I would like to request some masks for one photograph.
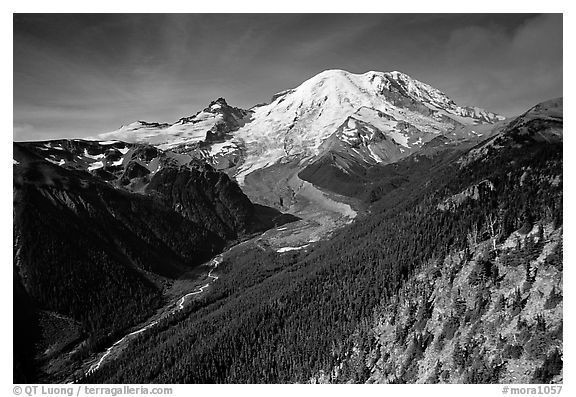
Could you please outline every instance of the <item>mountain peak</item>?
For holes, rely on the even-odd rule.
[[[536,140],[540,140],[544,139],[548,142],[562,140],[563,138],[563,98],[557,98],[542,102],[531,108],[526,112],[511,122],[506,128],[505,133],[516,136],[531,137]]]
[[[273,163],[283,156],[298,156],[302,157],[318,155],[323,142],[329,137],[352,115],[356,114],[361,121],[359,125],[368,130],[375,128],[391,137],[399,144],[406,155],[437,135],[446,133],[457,126],[490,123],[499,120],[499,116],[481,109],[459,106],[444,93],[397,70],[386,72],[370,71],[358,74],[339,69],[328,69],[317,74],[294,88],[283,91],[273,96],[269,104],[255,107],[248,111],[230,106],[222,96],[214,100],[204,109],[191,116],[182,118],[173,124],[156,126],[143,122],[100,136],[132,142],[146,142],[165,149],[182,145],[192,148],[199,142],[212,143],[233,139],[245,145],[246,157],[238,168],[237,180],[242,183],[245,174]]]
[[[219,98],[209,103],[208,109],[219,109],[222,107],[229,107],[229,106],[226,101],[223,97],[219,97]]]
[[[552,117],[563,118],[563,98],[559,97],[542,102],[527,111],[526,114],[543,114]]]
[[[164,123],[154,122],[149,122],[141,120],[139,120],[129,124],[121,126],[121,129],[132,128],[155,128],[164,127],[168,125],[169,124]]]
[[[395,70],[394,71],[386,72],[384,73],[396,79],[406,79],[413,80],[413,78],[407,74],[403,72]]]
[[[369,71],[362,74],[357,74],[339,69],[328,69],[307,80],[295,89],[285,91],[274,96],[273,100],[280,98],[299,90],[324,91],[330,88],[334,95],[339,95],[343,98],[360,95],[387,96],[387,92],[392,92],[405,98],[399,101],[404,103],[406,99],[418,102],[422,105],[435,110],[443,111],[458,117],[471,119],[473,123],[490,123],[504,119],[504,117],[477,107],[460,106],[442,91],[414,78],[403,72],[395,70],[387,72]]]
[[[269,104],[255,107],[250,121],[236,132],[234,136],[239,141],[259,144],[247,145],[246,156],[235,177],[242,184],[247,174],[278,161],[283,156],[315,156],[320,153],[322,144],[352,115],[362,109],[367,109],[362,121],[394,138],[395,142],[400,144],[403,156],[440,134],[444,134],[457,126],[491,123],[499,119],[497,115],[483,110],[459,106],[444,93],[399,71],[385,72],[370,71],[358,74],[339,69],[329,69],[321,72],[294,88],[283,91],[273,96]]]
[[[327,78],[347,75],[352,74],[352,73],[342,69],[327,69],[317,74],[313,77],[320,78]]]

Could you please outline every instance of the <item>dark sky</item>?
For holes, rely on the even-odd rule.
[[[443,91],[460,104],[479,106],[508,116],[518,114],[538,102],[562,95],[562,15],[442,14],[266,14],[86,15],[58,14],[42,15],[16,14],[14,18],[14,140],[22,140],[88,136],[116,129],[121,125],[137,120],[171,122],[201,110],[212,100],[222,96],[232,105],[246,108],[268,100],[276,92],[295,87],[305,80],[326,69],[342,69],[355,72],[400,70]]]

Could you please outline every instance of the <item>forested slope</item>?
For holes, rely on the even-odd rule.
[[[231,241],[271,225],[278,213],[273,211],[255,220],[260,212],[228,177],[210,167],[199,164],[191,168],[167,166],[151,178],[149,193],[135,193],[115,186],[86,171],[65,168],[48,161],[36,151],[34,144],[14,144],[13,230],[14,242],[15,381],[32,382],[57,374],[63,369],[49,361],[64,354],[67,362],[74,362],[109,345],[127,329],[150,316],[165,300],[163,293],[172,281],[207,261],[218,253]],[[39,369],[46,363],[49,368]]]
[[[338,375],[328,379],[334,381],[417,381],[420,369],[414,367],[392,377],[370,378],[376,361],[383,368],[394,362],[380,357],[368,365],[364,357],[380,349],[373,332],[374,318],[394,311],[386,306],[404,292],[427,265],[441,263],[461,251],[473,256],[466,268],[477,267],[478,296],[482,298],[486,279],[503,277],[494,268],[496,259],[488,253],[489,266],[480,259],[479,253],[470,251],[470,236],[474,236],[474,245],[486,240],[498,248],[514,233],[526,234],[538,224],[547,228],[546,237],[561,235],[562,215],[562,141],[534,139],[531,134],[518,136],[512,128],[501,136],[498,145],[478,146],[458,159],[421,170],[421,174],[400,185],[381,190],[374,198],[371,213],[337,232],[332,238],[298,254],[281,254],[252,249],[228,258],[222,265],[221,274],[211,293],[170,323],[140,338],[117,360],[105,366],[86,380],[90,382],[182,383],[197,382],[304,382],[321,379],[340,367]],[[534,379],[553,380],[559,364],[551,345],[535,352],[521,353],[519,357],[533,360],[530,368],[543,367]],[[471,372],[452,372],[443,378],[439,375],[426,377],[425,381],[466,381],[470,382],[513,381],[476,368]],[[413,344],[412,354],[420,354],[432,346],[430,337],[415,335],[411,323],[395,342],[400,350],[404,342]],[[477,305],[471,303],[462,310],[470,311],[467,322],[454,327],[463,327],[486,312],[485,296]],[[543,326],[533,326],[531,318],[524,330],[532,341]],[[561,341],[557,322],[545,330]],[[462,367],[469,358],[456,354],[454,365]],[[533,289],[528,288],[520,291],[522,302]],[[517,313],[507,318],[507,324],[515,324]],[[558,259],[552,260],[549,269],[558,268]],[[431,311],[421,304],[413,310]],[[413,317],[417,320],[427,318],[421,313]],[[440,271],[439,277],[450,270],[449,266]],[[420,332],[423,326],[420,322],[415,328]]]

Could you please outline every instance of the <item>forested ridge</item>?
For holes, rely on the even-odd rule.
[[[167,301],[164,292],[176,278],[196,269],[218,253],[230,242],[253,231],[272,226],[280,213],[254,205],[227,176],[207,166],[190,170],[166,168],[150,188],[151,194],[140,194],[112,186],[88,172],[63,168],[48,162],[36,153],[33,145],[14,144],[14,216],[13,230],[14,240],[14,289],[15,381],[34,382],[40,379],[57,379],[67,371],[66,367],[76,365],[92,353],[106,348],[131,327],[148,318]],[[41,366],[60,356],[64,357],[61,365]],[[167,191],[177,197],[178,211],[167,195]],[[188,198],[179,197],[181,191],[187,192]],[[248,219],[246,213],[256,215]]]
[[[214,284],[211,292],[168,323],[140,337],[116,360],[106,365],[84,381],[88,382],[141,383],[307,382],[322,372],[328,373],[349,358],[359,339],[365,341],[366,352],[372,349],[373,339],[359,336],[358,332],[371,323],[375,308],[384,300],[397,294],[401,286],[427,262],[466,248],[470,234],[474,233],[479,241],[495,235],[500,242],[516,230],[530,229],[535,221],[562,225],[562,143],[545,144],[528,141],[514,142],[504,149],[495,149],[482,159],[463,165],[453,161],[422,169],[420,173],[399,186],[389,186],[370,196],[373,203],[370,214],[337,232],[329,241],[323,241],[307,252],[282,254],[267,252],[254,248],[234,253],[217,270],[221,276]],[[463,200],[454,212],[438,208],[442,201],[488,179],[494,189],[480,189],[478,198]],[[344,379],[359,382],[367,381],[369,375],[365,366],[343,365]],[[410,166],[401,161],[396,167]],[[403,161],[419,161],[415,157]]]

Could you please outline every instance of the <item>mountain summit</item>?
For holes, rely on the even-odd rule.
[[[505,118],[482,109],[459,106],[442,92],[428,85],[399,72],[371,72],[356,74],[341,70],[327,70],[304,82],[296,88],[281,92],[273,96],[269,104],[253,108],[252,120],[234,134],[234,138],[244,144],[247,150],[247,157],[235,176],[241,184],[245,176],[257,169],[268,166],[288,156],[307,157],[321,155],[323,143],[339,130],[348,129],[348,136],[357,135],[354,125],[361,125],[366,129],[379,132],[392,139],[392,147],[383,148],[376,142],[365,142],[366,156],[360,156],[364,162],[386,162],[409,154],[438,135],[443,135],[462,127],[496,122]],[[388,160],[385,152],[397,153]]]
[[[324,166],[334,166],[346,173],[352,168],[361,169],[370,165],[394,162],[419,150],[428,142],[439,136],[444,136],[450,141],[465,139],[477,139],[484,134],[485,126],[502,121],[504,117],[476,107],[461,106],[441,91],[398,71],[356,74],[341,70],[326,70],[305,81],[297,87],[273,95],[269,103],[246,110],[232,107],[222,98],[212,102],[208,107],[192,116],[183,118],[172,124],[134,123],[99,137],[103,138],[153,144],[162,149],[170,149],[193,154],[208,161],[218,169],[224,170],[242,185],[246,185],[246,177],[256,171],[290,164],[293,174],[320,160]]]
[[[222,139],[226,133],[237,129],[245,123],[250,115],[249,111],[229,106],[224,98],[220,98],[210,103],[208,107],[192,116],[184,117],[173,123],[152,123],[140,121],[121,126],[118,130],[98,135],[98,139],[106,139],[119,140],[131,143],[144,143],[156,145],[162,149],[170,149],[185,144],[194,144],[200,142]]]

